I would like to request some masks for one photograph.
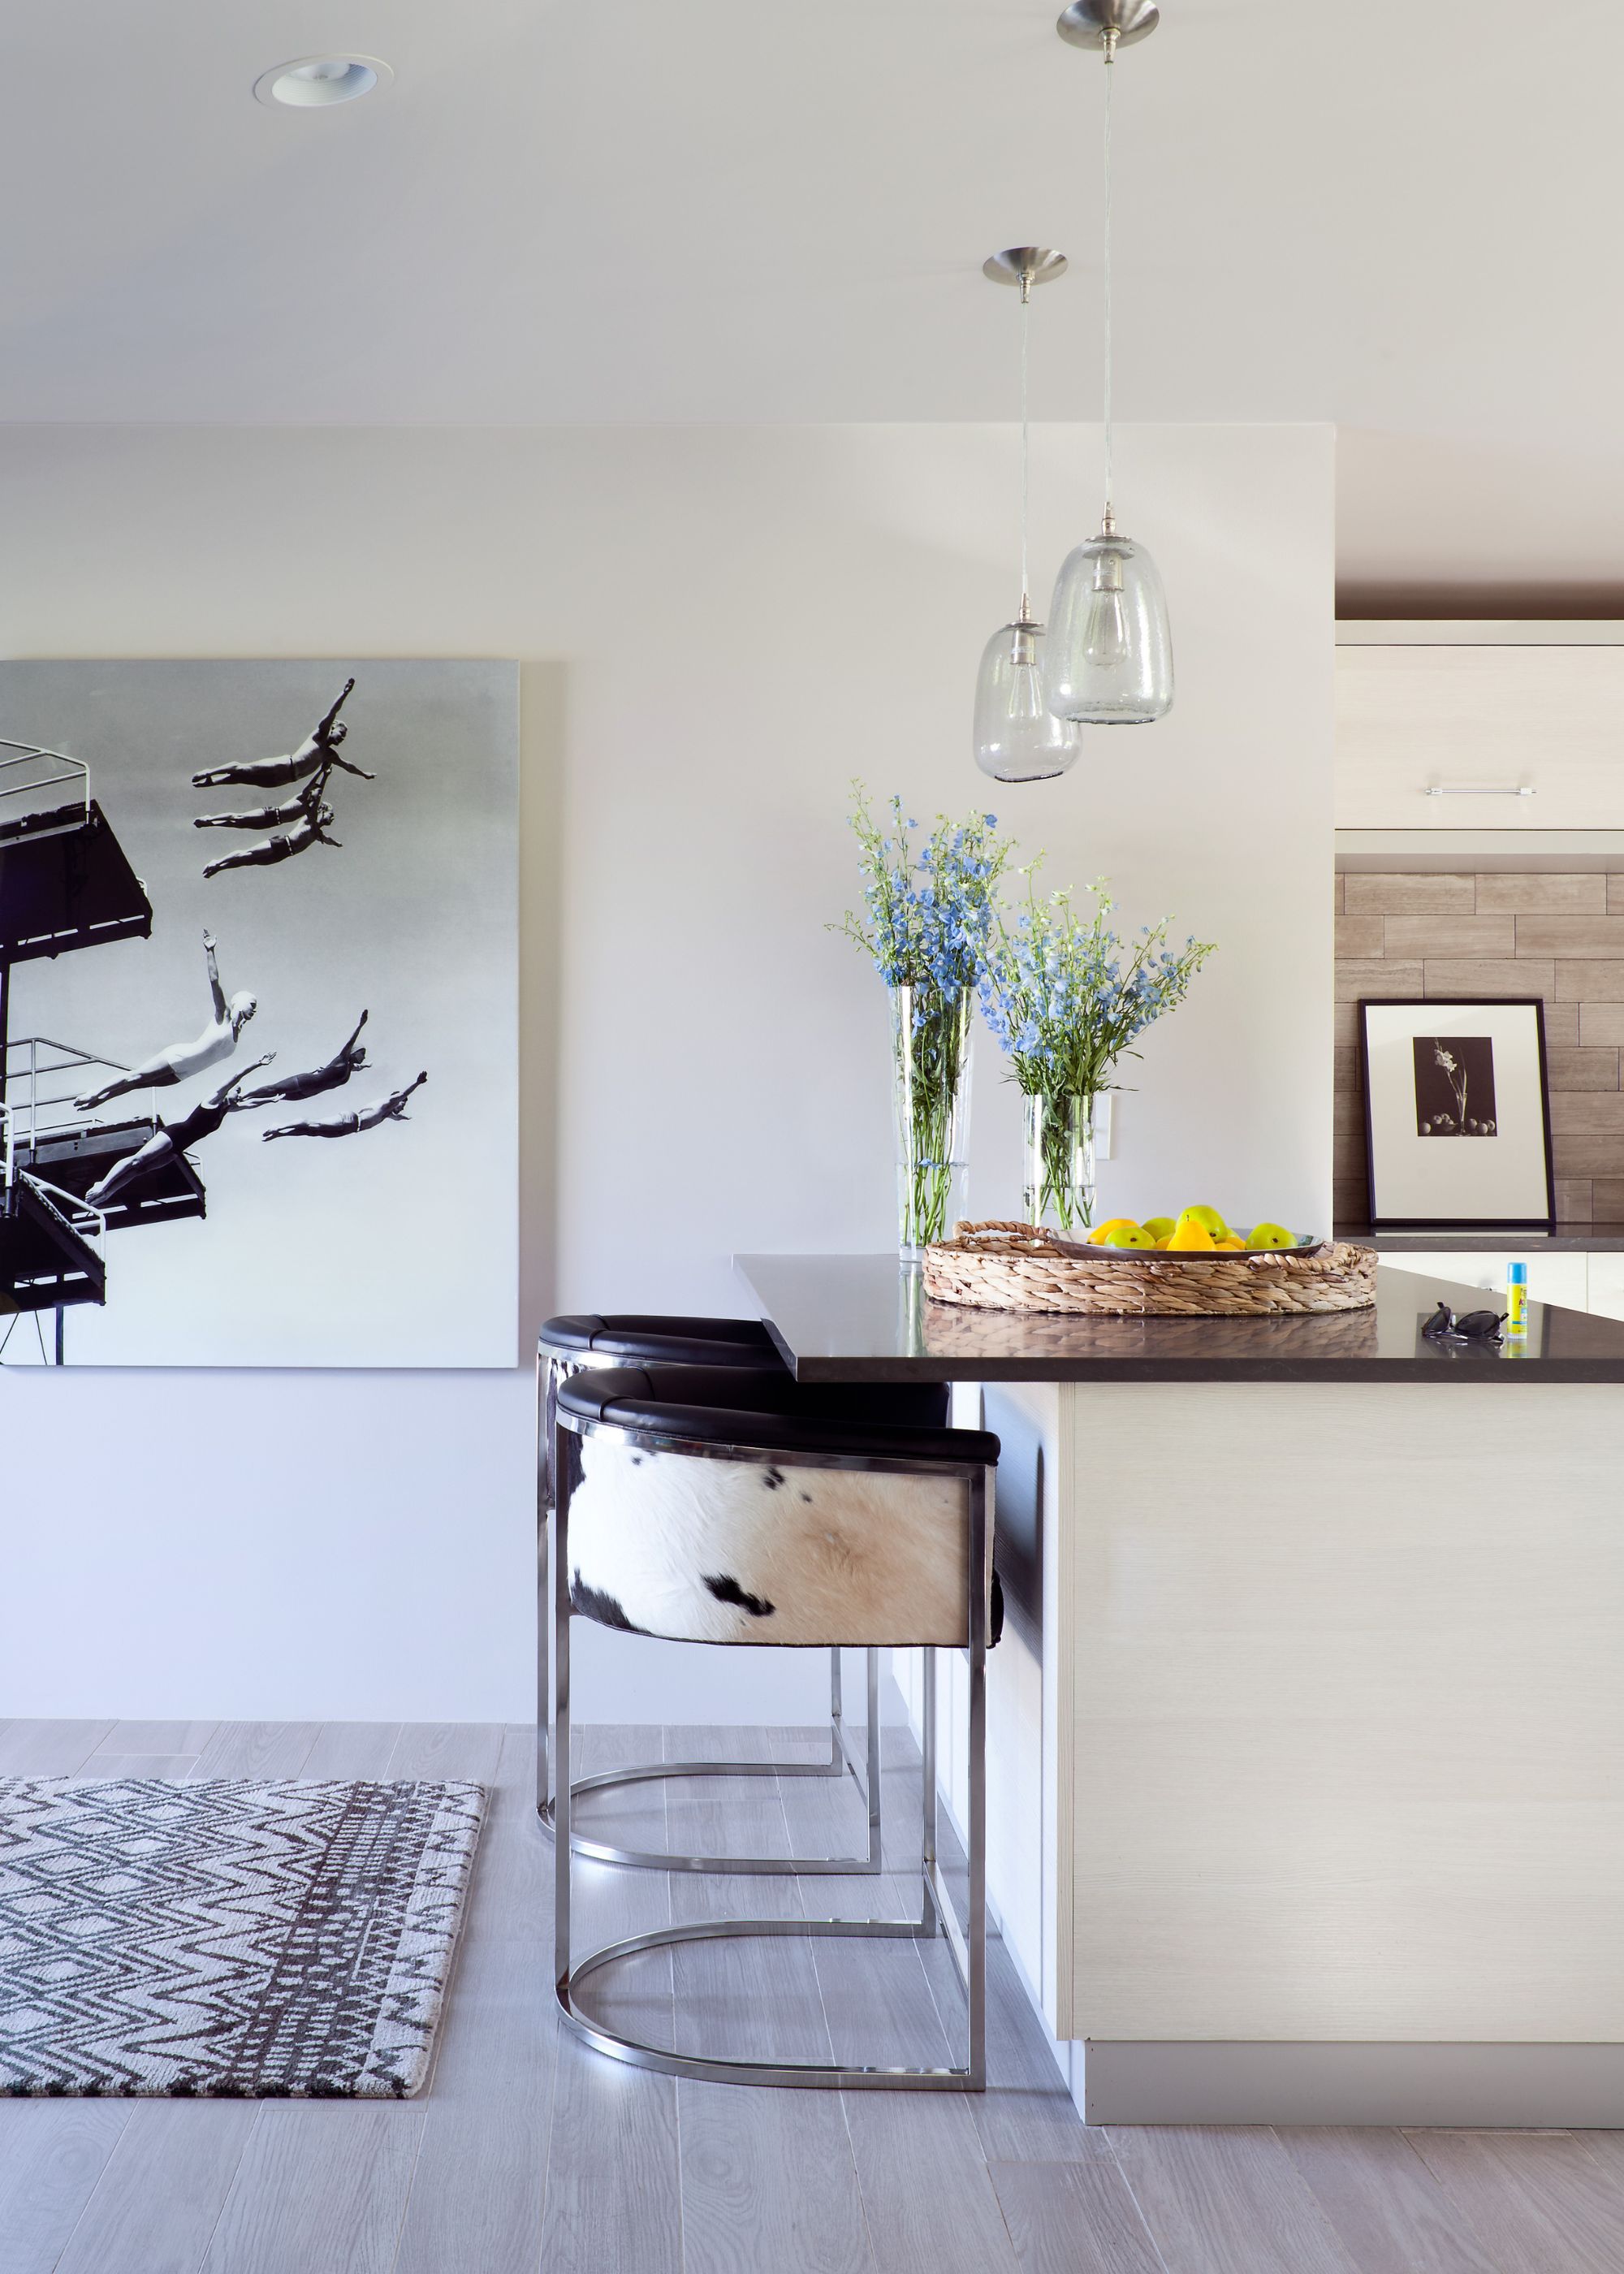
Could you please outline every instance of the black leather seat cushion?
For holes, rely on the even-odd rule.
[[[789,1374],[706,1367],[583,1369],[560,1384],[556,1397],[560,1413],[705,1443],[736,1444],[787,1453],[801,1451],[981,1465],[996,1464],[1000,1441],[992,1434],[943,1427],[944,1387],[937,1384],[863,1385],[799,1383]]]
[[[539,1344],[545,1353],[614,1358],[631,1365],[725,1367],[788,1373],[764,1325],[760,1320],[646,1314],[571,1314],[549,1320],[540,1331]],[[947,1427],[951,1396],[945,1383],[856,1386],[838,1391],[838,1407],[872,1420],[891,1420],[900,1426]]]
[[[713,1365],[781,1367],[784,1362],[765,1326],[757,1319],[650,1314],[569,1314],[549,1319],[540,1330],[539,1344],[546,1352],[607,1355],[634,1364]]]

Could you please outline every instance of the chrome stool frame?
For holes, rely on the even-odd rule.
[[[778,1775],[842,1779],[849,1773],[868,1811],[868,1845],[864,1856],[797,1858],[701,1856],[623,1849],[571,1829],[572,1851],[583,1857],[640,1869],[770,1875],[875,1875],[880,1872],[883,1830],[880,1775],[879,1651],[870,1647],[866,1653],[867,1726],[866,1758],[861,1770],[851,1751],[844,1716],[842,1652],[830,1651],[830,1751],[827,1759],[809,1762],[688,1761],[626,1767],[572,1781],[572,1796],[684,1775]],[[538,1599],[537,1815],[546,1831],[555,1833],[557,1812],[549,1732],[549,1524],[556,1496],[556,1390],[560,1381],[586,1367],[606,1367],[628,1363],[620,1354],[550,1351],[541,1344],[538,1355]]]
[[[994,1471],[985,1465],[795,1451],[796,1465],[963,1479],[968,1490],[967,1629],[969,1776],[967,1838],[969,1879],[968,1925],[961,1929],[936,1854],[936,1667],[935,1648],[925,1647],[922,1713],[924,1802],[921,1864],[921,1908],[919,1918],[734,1918],[677,1924],[620,1940],[571,1962],[572,1854],[581,1852],[572,1836],[571,1742],[570,1622],[572,1614],[568,1558],[569,1486],[565,1435],[595,1435],[601,1424],[555,1413],[552,1445],[557,1488],[553,1596],[554,1689],[553,1742],[560,1776],[555,1803],[555,1995],[564,2022],[594,2050],[628,2065],[674,2076],[718,2082],[822,2089],[985,2090],[986,2076],[986,1672],[989,1530]],[[692,1941],[777,1937],[934,1939],[939,1931],[946,1940],[967,2002],[966,2059],[960,2067],[917,2067],[770,2061],[688,2054],[628,2037],[581,2009],[575,1990],[589,1977],[629,1955]],[[617,1427],[614,1433],[646,1450],[774,1465],[783,1453]],[[876,1678],[870,1673],[870,1792],[877,1793],[878,1728]],[[766,1858],[766,1869],[801,1871],[807,1865]],[[740,1773],[733,1765],[710,1764],[703,1773]],[[706,1868],[739,1868],[718,1860]]]

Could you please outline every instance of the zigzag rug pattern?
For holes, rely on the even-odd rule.
[[[425,2083],[482,1822],[485,1793],[478,1784],[434,1782],[107,1780],[0,1779],[0,2095],[410,2097]]]

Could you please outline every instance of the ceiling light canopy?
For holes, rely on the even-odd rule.
[[[1057,20],[1056,28],[1061,37],[1071,44],[1099,49],[1107,45],[1107,34],[1113,34],[1113,46],[1129,45],[1148,35],[1156,26],[1161,14],[1154,0],[1071,0]]]
[[[374,57],[338,56],[305,57],[275,65],[257,79],[253,91],[258,101],[298,108],[323,108],[351,102],[392,81],[394,74],[388,64]]]

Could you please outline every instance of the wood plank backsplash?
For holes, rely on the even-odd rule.
[[[1357,1041],[1357,1003],[1362,997],[1433,998],[1539,997],[1545,1005],[1558,1217],[1569,1222],[1624,1222],[1624,1095],[1620,1078],[1624,1036],[1624,874],[1477,875],[1442,871],[1400,874],[1343,873],[1337,876],[1335,1209],[1339,1222],[1363,1222],[1367,1211],[1365,1126]]]

